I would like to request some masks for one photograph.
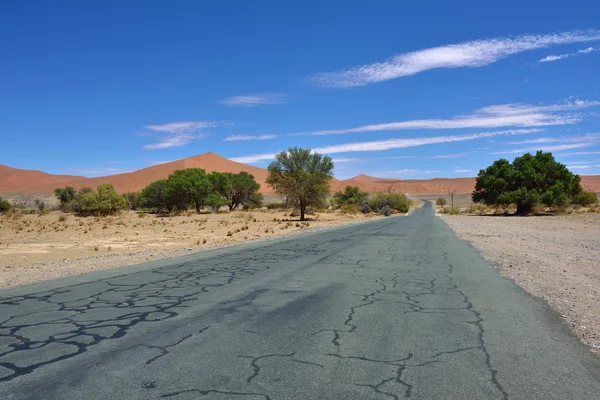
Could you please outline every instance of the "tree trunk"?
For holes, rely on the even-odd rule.
[[[533,205],[531,204],[517,204],[517,208],[516,213],[518,215],[523,215],[531,213],[533,210]]]
[[[300,220],[303,221],[305,220],[305,207],[301,205],[300,208]]]

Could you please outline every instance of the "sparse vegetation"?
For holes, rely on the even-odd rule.
[[[336,192],[333,197],[332,201],[332,205],[336,208],[340,208],[346,205],[359,205],[365,202],[368,197],[368,193],[361,191],[359,187],[349,185],[345,187],[344,192]]]
[[[116,194],[113,185],[109,184],[102,184],[97,187],[97,192],[91,191],[80,194],[77,200],[78,204],[78,212],[84,216],[92,215],[99,216],[114,215],[120,211],[128,208],[128,204],[123,196]]]
[[[345,214],[349,214],[353,215],[357,214],[361,212],[361,209],[358,204],[345,204],[340,207],[341,212]]]
[[[441,197],[436,199],[436,205],[443,207],[447,204],[447,200],[445,198]]]
[[[329,182],[333,177],[333,162],[330,157],[321,155],[310,150],[297,147],[293,147],[276,155],[275,160],[268,165],[269,174],[267,182],[276,192],[286,197],[288,204],[298,207],[300,211],[300,220],[305,220],[306,207],[313,206],[319,206],[325,203],[325,199],[329,192]]]
[[[592,192],[582,191],[575,196],[573,200],[573,203],[584,207],[599,203],[598,195],[594,192]]]

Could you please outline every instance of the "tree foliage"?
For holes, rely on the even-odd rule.
[[[116,193],[112,184],[102,184],[97,187],[97,191],[87,191],[79,196],[77,200],[78,204],[78,210],[80,214],[85,216],[90,215],[96,215],[100,216],[111,215],[128,208],[128,204],[126,200],[123,196]]]
[[[574,197],[573,202],[574,203],[585,207],[594,204],[598,204],[599,202],[598,195],[594,192],[592,192],[582,191]]]
[[[75,200],[76,194],[76,190],[72,187],[67,186],[67,187],[62,188],[58,188],[54,190],[54,193],[61,205],[63,204],[67,204]]]
[[[325,203],[325,199],[329,192],[329,183],[333,176],[334,163],[330,157],[315,153],[308,149],[293,147],[276,155],[274,161],[270,163],[268,167],[269,175],[266,182],[278,193],[285,196],[290,205],[298,207],[300,211],[300,219],[305,220],[306,207],[313,206],[319,206]]]
[[[361,191],[359,187],[347,185],[343,192],[336,192],[333,197],[335,208],[339,208],[345,205],[353,204],[358,205],[362,204],[368,197],[368,193]]]
[[[254,207],[262,205],[262,195],[258,193],[260,186],[255,180],[253,175],[243,171],[237,174],[227,174],[230,184],[230,190],[226,197],[229,201],[229,206],[230,210],[236,209],[239,205],[248,206],[254,206]]]
[[[141,193],[138,202],[139,206],[152,209],[159,211],[163,211],[165,210],[169,212],[176,208],[176,202],[175,200],[168,191],[168,183],[167,179],[163,179],[154,182],[145,187]]]
[[[436,199],[436,205],[444,207],[442,206],[445,206],[447,204],[447,200],[445,198],[441,197]]]
[[[476,186],[472,196],[473,201],[490,205],[506,207],[510,204],[517,204],[517,214],[524,214],[532,212],[534,206],[541,203],[550,207],[567,205],[583,190],[580,183],[580,177],[570,172],[565,165],[556,162],[552,154],[538,151],[535,156],[528,153],[515,159],[512,163],[505,159],[498,160],[484,170],[480,170],[476,182]]]
[[[408,212],[409,208],[409,201],[405,194],[401,193],[385,192],[379,192],[375,193],[369,201],[369,205],[371,209],[379,213],[384,215],[389,216],[393,210],[404,213]]]

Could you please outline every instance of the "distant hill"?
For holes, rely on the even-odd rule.
[[[159,179],[163,179],[176,170],[188,168],[202,168],[209,172],[215,171],[237,173],[244,171],[251,173],[260,184],[262,193],[273,193],[272,189],[265,182],[269,172],[265,169],[232,161],[211,152],[141,169],[133,172],[94,178],[68,175],[53,175],[41,171],[17,169],[6,166],[0,164],[0,192],[52,192],[56,187],[72,186],[78,189],[86,186],[94,188],[100,184],[107,183],[113,184],[118,192],[139,191],[149,184]],[[341,180],[334,179],[331,183],[332,191],[343,190],[344,186],[351,185],[357,186],[365,191],[372,192],[383,191],[393,186],[394,191],[408,193],[444,193],[452,189],[459,193],[470,193],[475,185],[475,178],[438,178],[423,180],[403,180],[373,177],[365,175],[359,175],[346,180]],[[582,176],[582,184],[586,190],[600,192],[600,175]]]

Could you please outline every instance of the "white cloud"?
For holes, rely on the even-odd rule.
[[[229,136],[224,139],[224,141],[228,142],[229,141],[238,141],[259,140],[265,140],[272,139],[277,137],[277,135],[270,135],[264,134],[266,135],[235,135]]]
[[[314,149],[315,152],[326,154],[331,154],[351,152],[380,151],[403,148],[415,147],[424,145],[474,140],[482,138],[507,135],[525,134],[539,132],[539,129],[517,129],[511,130],[486,132],[464,135],[443,136],[416,138],[401,138],[377,141],[349,143],[345,144],[328,146]],[[251,163],[259,161],[273,159],[274,154],[261,154],[232,158],[233,161],[244,163]]]
[[[219,101],[218,103],[229,106],[233,106],[252,107],[264,105],[275,104],[281,104],[285,103],[287,96],[281,94],[273,93],[263,93],[259,94],[245,95],[236,96],[224,99]]]
[[[159,160],[157,161],[153,161],[152,160],[151,165],[160,165],[172,162],[172,160]]]
[[[208,136],[208,134],[201,132],[202,130],[223,124],[215,121],[185,121],[183,122],[176,122],[160,125],[149,125],[144,128],[149,130],[167,134],[164,138],[157,143],[144,145],[143,149],[160,149],[183,146],[189,143],[193,140]]]
[[[416,158],[416,156],[393,156],[389,157],[379,157],[357,158],[335,158],[333,159],[334,163],[346,163],[365,162],[380,161],[384,160],[399,159],[403,159]]]
[[[509,142],[509,144],[525,144],[548,143],[557,143],[555,142],[563,143],[586,142],[600,142],[600,133],[589,133],[582,136],[563,137],[549,138],[547,137],[535,139]]]
[[[503,151],[490,153],[493,154],[514,154],[531,152],[536,151],[544,151],[549,152],[556,151],[560,151],[578,148],[586,147],[595,144],[590,142],[586,142],[582,143],[564,144],[559,145],[549,146],[542,146],[525,148],[513,150]]]
[[[556,61],[559,60],[570,57],[570,54],[561,54],[559,55],[551,55],[547,56],[542,59],[539,60],[539,63],[550,62]]]
[[[87,175],[112,175],[121,173],[130,172],[125,170],[114,168],[105,168],[99,167],[101,168],[84,168],[76,169],[72,170],[73,173]]]
[[[468,154],[466,153],[458,153],[456,154],[449,154],[430,156],[425,157],[427,158],[442,159],[446,159],[461,158],[466,156]]]
[[[588,54],[594,51],[597,51],[598,49],[593,47],[589,47],[587,48],[578,50],[577,52],[557,55],[550,55],[538,61],[540,63],[551,62],[583,54]]]
[[[587,31],[574,31],[542,35],[529,35],[478,40],[430,48],[396,55],[387,60],[335,72],[320,73],[310,77],[314,82],[322,86],[335,87],[346,87],[363,86],[369,84],[412,75],[432,69],[445,68],[474,67],[481,67],[498,61],[511,55],[531,50],[547,48],[554,45],[600,41],[600,31],[589,30]]]
[[[454,172],[459,173],[469,173],[474,172],[474,170],[468,169],[455,169]]]
[[[562,156],[568,156],[585,155],[593,155],[600,154],[600,151],[584,151],[582,152],[574,152],[559,154]]]
[[[338,135],[352,133],[357,133],[413,129],[449,129],[482,128],[519,127],[528,127],[573,124],[580,120],[582,117],[568,112],[600,106],[600,101],[585,101],[576,99],[553,105],[531,105],[516,103],[505,104],[483,107],[468,115],[454,117],[450,119],[435,119],[413,120],[367,125],[350,128],[324,130],[302,133],[316,135]]]
[[[589,165],[567,165],[567,168],[570,169],[588,169],[592,167]]]

